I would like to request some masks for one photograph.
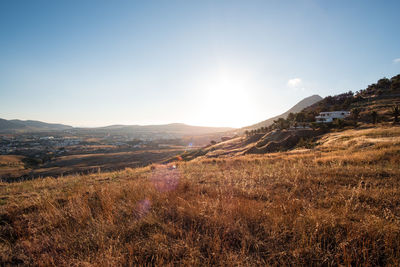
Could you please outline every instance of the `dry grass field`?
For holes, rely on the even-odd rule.
[[[123,152],[103,153],[79,154],[58,157],[51,161],[44,164],[37,168],[32,168],[24,165],[24,164],[21,160],[23,156],[10,155],[4,156],[0,156],[0,180],[7,181],[21,180],[20,176],[26,176],[22,179],[30,179],[40,177],[52,176],[55,177],[77,173],[87,173],[100,170],[119,170],[128,167],[138,167],[147,165],[156,162],[161,162],[184,151],[181,146],[176,148],[159,150],[155,149]]]
[[[322,137],[315,149],[300,149],[287,152],[216,159],[202,159],[112,172],[39,179],[30,181],[0,184],[0,260],[2,265],[86,266],[135,265],[224,265],[233,266],[281,265],[372,266],[383,265],[400,266],[400,127],[383,127],[331,133]]]
[[[0,155],[0,178],[6,176],[10,173],[17,173],[22,175],[28,173],[25,169],[25,165],[22,160],[23,160],[24,156],[14,155]]]

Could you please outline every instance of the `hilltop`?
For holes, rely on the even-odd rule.
[[[60,131],[70,129],[74,128],[73,127],[68,125],[61,124],[47,123],[39,121],[29,120],[9,120],[1,119],[0,117],[0,132],[6,133],[21,132],[26,132],[49,131]]]
[[[163,134],[175,137],[180,137],[188,135],[199,135],[225,132],[234,130],[234,128],[226,127],[218,127],[196,126],[189,125],[181,123],[170,123],[172,124],[156,125],[114,125],[102,127],[90,128],[76,128],[77,131],[89,131],[98,133],[117,134],[125,134],[129,133],[144,134],[157,134],[155,133]]]
[[[312,96],[305,98],[299,102],[287,111],[277,116],[268,119],[250,126],[244,127],[241,129],[246,130],[252,130],[257,129],[263,127],[267,127],[273,124],[275,119],[276,120],[283,117],[285,120],[290,113],[295,113],[299,112],[308,107],[317,103],[323,99],[321,96],[317,95],[312,95]]]
[[[234,130],[234,128],[226,127],[217,127],[195,126],[179,123],[175,123],[160,125],[113,125],[101,127],[86,128],[80,127],[74,127],[67,125],[61,124],[47,123],[39,121],[27,120],[10,120],[0,119],[0,133],[46,133],[68,131],[68,133],[82,134],[86,134],[88,133],[98,135],[112,134],[123,135],[133,135],[133,137],[142,135],[148,138],[154,138],[154,136],[168,138],[179,138],[185,136],[194,136],[208,134],[220,133]]]

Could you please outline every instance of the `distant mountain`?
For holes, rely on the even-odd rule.
[[[180,123],[176,123],[161,125],[115,125],[93,128],[75,128],[71,126],[60,124],[45,123],[45,122],[29,120],[24,121],[22,120],[10,120],[0,119],[0,133],[10,133],[33,132],[58,131],[67,130],[72,130],[78,133],[114,134],[118,134],[138,136],[159,137],[162,135],[166,138],[170,138],[197,135],[220,133],[234,130],[234,128],[224,127],[213,127],[193,126]]]
[[[297,113],[310,106],[322,100],[323,99],[321,96],[317,95],[312,95],[312,96],[305,98],[299,102],[294,106],[284,113],[253,125],[242,128],[244,130],[250,130],[257,129],[262,127],[266,127],[272,125],[274,120],[276,120],[280,118],[285,118],[291,113]]]
[[[60,124],[45,123],[45,122],[29,120],[23,121],[25,120],[10,120],[0,119],[0,132],[29,132],[52,131],[56,131],[61,130],[72,129],[73,127],[71,126]]]
[[[0,131],[15,130],[23,128],[25,126],[18,124],[14,123],[10,121],[4,119],[0,119]]]
[[[168,137],[178,137],[194,135],[199,135],[219,133],[232,132],[238,129],[226,127],[215,127],[193,126],[181,123],[174,123],[162,125],[112,125],[103,127],[91,128],[75,128],[71,126],[60,124],[45,123],[45,122],[29,120],[10,120],[0,119],[0,132],[5,133],[28,132],[58,131],[71,129],[79,133],[117,134],[132,135],[130,134],[141,135],[160,135],[164,134]],[[250,126],[242,128],[241,130],[254,129],[271,125],[273,121],[279,118],[286,118],[289,113],[296,113],[323,99],[319,95],[314,95],[302,100],[286,112],[280,115]]]
[[[140,134],[156,133],[165,134],[171,134],[177,136],[194,135],[198,135],[214,133],[225,132],[234,130],[234,128],[224,127],[215,127],[193,126],[181,123],[170,123],[172,124],[158,125],[113,125],[104,127],[92,128],[75,128],[79,131],[100,132],[118,134],[129,134],[133,133]]]

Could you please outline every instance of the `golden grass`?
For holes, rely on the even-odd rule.
[[[27,172],[25,169],[24,161],[23,163],[24,156],[14,155],[0,155],[0,178],[5,175],[7,175],[11,173],[21,173],[21,175]]]
[[[21,165],[12,168],[7,165],[2,166],[1,161],[1,157],[10,157],[10,160],[14,158],[23,157],[14,155],[0,156],[0,179],[11,181],[25,175],[32,177],[58,176],[64,173],[68,174],[80,172],[91,172],[98,169],[115,170],[123,169],[126,167],[135,167],[147,165],[156,162],[161,162],[178,154],[183,152],[182,149],[175,148],[171,149],[154,149],[135,151],[122,152],[104,153],[82,154],[62,156],[58,157],[51,161],[32,169],[24,167],[22,160]]]
[[[0,155],[0,164],[14,163],[21,164],[21,160],[25,157],[24,156],[12,155]]]
[[[10,184],[0,183],[0,259],[2,264],[47,265],[71,266],[78,265],[220,265],[252,266],[263,265],[385,265],[400,266],[400,146],[398,128],[369,130],[347,131],[323,138],[317,149],[219,159],[209,159],[177,163],[176,169],[171,165],[158,165],[115,172],[70,176],[57,179],[49,178]],[[369,146],[359,146],[368,138]],[[384,137],[392,138],[381,142]]]

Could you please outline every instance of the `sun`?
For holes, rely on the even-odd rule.
[[[201,97],[202,107],[199,111],[196,122],[197,124],[211,126],[226,126],[239,128],[247,125],[251,120],[251,116],[253,109],[251,98],[252,81],[248,72],[242,70],[230,68],[226,66],[223,66],[213,73],[208,75],[202,82],[199,90],[201,90]]]

